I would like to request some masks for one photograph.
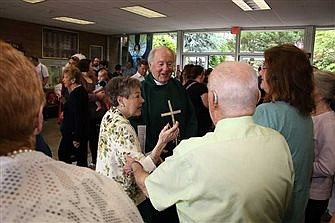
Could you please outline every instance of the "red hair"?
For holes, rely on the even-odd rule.
[[[20,147],[24,147],[33,148],[34,144],[34,130],[38,124],[39,113],[41,108],[45,102],[45,96],[42,87],[41,81],[35,69],[32,64],[23,54],[12,47],[8,44],[0,40],[0,68],[0,83],[1,81],[0,94],[0,155],[5,155],[13,149],[17,149]]]
[[[269,91],[265,96],[265,101],[284,101],[297,108],[301,114],[308,115],[314,110],[314,100],[312,95],[313,89],[313,69],[305,52],[293,45],[289,44],[284,44],[269,49],[264,52],[265,64],[267,67],[266,80],[269,86]]]

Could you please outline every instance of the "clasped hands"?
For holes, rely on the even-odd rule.
[[[159,135],[159,138],[156,146],[153,150],[151,155],[153,159],[154,160],[159,159],[161,162],[160,155],[160,154],[166,145],[166,144],[172,140],[176,139],[179,135],[179,123],[177,120],[174,125],[171,127],[169,123],[164,126]],[[123,169],[124,169],[125,173],[128,175],[132,174],[133,170],[132,165],[135,161],[136,162],[140,165],[142,165],[136,161],[136,160],[127,154],[126,155],[126,162]],[[155,162],[157,166],[157,164],[159,162]]]

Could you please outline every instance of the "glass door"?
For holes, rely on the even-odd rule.
[[[208,66],[208,56],[199,56],[193,55],[195,56],[191,55],[192,56],[187,55],[189,56],[183,56],[183,67],[187,64],[201,65],[202,66],[205,68],[209,67]]]

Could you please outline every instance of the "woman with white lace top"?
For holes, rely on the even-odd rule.
[[[8,44],[0,40],[0,67],[5,69],[0,69],[0,78],[1,82],[0,93],[1,104],[0,109],[0,165],[1,175],[0,180],[1,188],[0,192],[1,202],[0,222],[15,222],[19,223],[32,222],[133,222],[143,222],[134,204],[116,182],[89,169],[67,164],[63,162],[54,160],[40,152],[35,151],[35,135],[41,131],[43,119],[42,112],[45,101],[45,96],[39,79],[33,66],[27,58]]]

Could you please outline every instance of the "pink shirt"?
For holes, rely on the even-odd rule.
[[[315,158],[313,164],[313,172],[310,190],[310,198],[317,200],[325,200],[330,198],[335,170],[335,111],[330,111],[313,117],[314,129],[314,141],[315,149],[314,147]]]

